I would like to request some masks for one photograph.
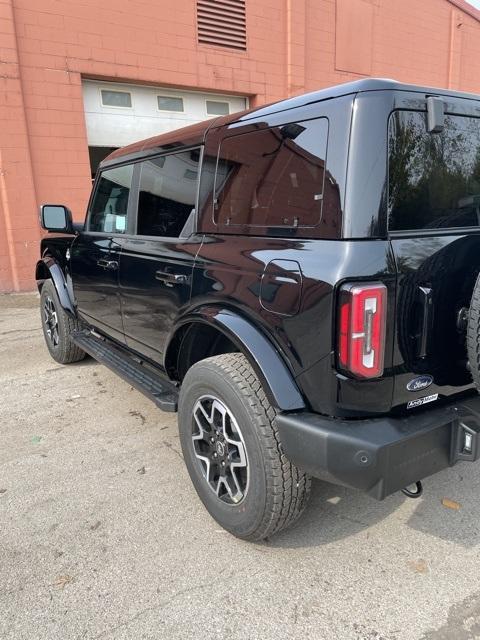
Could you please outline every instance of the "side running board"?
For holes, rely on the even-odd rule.
[[[75,344],[99,362],[106,366],[154,402],[163,411],[175,412],[177,410],[178,390],[170,381],[158,374],[149,367],[135,360],[123,349],[108,342],[104,339],[88,331],[80,331],[72,334],[72,338]]]

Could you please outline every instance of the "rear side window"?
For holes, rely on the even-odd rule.
[[[328,120],[324,118],[312,120],[244,133],[224,139],[219,150],[214,195],[214,223],[224,226],[255,228],[281,228],[314,227],[321,222],[324,190],[324,181],[328,131]]]
[[[198,178],[199,162],[199,149],[171,154],[151,159],[141,162],[137,222],[137,234],[149,236],[179,237],[189,218],[193,216],[195,204]]]
[[[133,165],[126,165],[101,172],[90,209],[88,229],[94,232],[121,234],[125,233],[127,229],[127,211],[133,173]]]
[[[397,111],[391,114],[389,125],[389,230],[410,230],[475,227],[480,225],[480,118],[446,115],[444,131],[437,133],[427,133],[426,112]]]

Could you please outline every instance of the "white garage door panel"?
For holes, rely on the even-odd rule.
[[[83,93],[88,142],[89,146],[118,147],[201,121],[210,117],[206,111],[206,100],[228,102],[230,114],[247,108],[247,99],[242,97],[149,87],[116,83],[107,83],[87,80],[83,82]],[[101,89],[112,91],[125,91],[131,94],[131,107],[114,107],[102,105]],[[182,98],[183,102],[184,112],[159,111],[157,97],[158,95]]]
[[[186,120],[181,123],[168,121],[159,118],[137,117],[128,117],[116,114],[111,114],[107,116],[98,114],[87,114],[87,136],[89,146],[121,147],[137,141],[164,133],[169,131],[189,124],[195,122]]]

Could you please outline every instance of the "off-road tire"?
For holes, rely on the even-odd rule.
[[[40,301],[40,308],[43,332],[46,344],[52,358],[56,361],[62,364],[67,364],[79,361],[85,358],[85,352],[75,345],[71,338],[71,333],[82,328],[80,322],[65,312],[61,305],[54,285],[51,280],[46,280],[42,287]],[[46,323],[45,310],[47,304],[54,309],[56,315],[58,340],[56,344],[49,333],[53,329]]]
[[[480,273],[474,287],[468,315],[467,332],[467,350],[471,374],[476,388],[480,393]]]
[[[283,453],[275,423],[276,411],[269,402],[258,378],[243,354],[231,353],[208,358],[193,365],[188,371],[182,383],[179,399],[179,426],[182,449],[187,468],[197,493],[211,515],[221,526],[234,535],[245,540],[261,540],[269,537],[293,523],[302,513],[307,503],[310,492],[311,480],[309,476],[289,462]],[[226,406],[234,417],[240,428],[248,460],[248,486],[239,504],[226,504],[216,495],[202,470],[192,439],[192,433],[195,429],[194,409],[200,399],[213,396]]]

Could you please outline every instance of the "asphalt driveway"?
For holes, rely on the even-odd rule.
[[[65,367],[54,362],[44,347],[36,295],[0,296],[0,636],[1,640],[86,639],[284,639],[466,640],[480,637],[480,465],[461,464],[426,481],[424,498],[411,501],[398,494],[380,503],[353,491],[315,483],[309,509],[295,526],[264,544],[241,543],[219,528],[202,507],[190,483],[181,455],[175,415],[161,413],[153,404],[92,359]],[[444,497],[452,501],[451,509],[441,504]]]

